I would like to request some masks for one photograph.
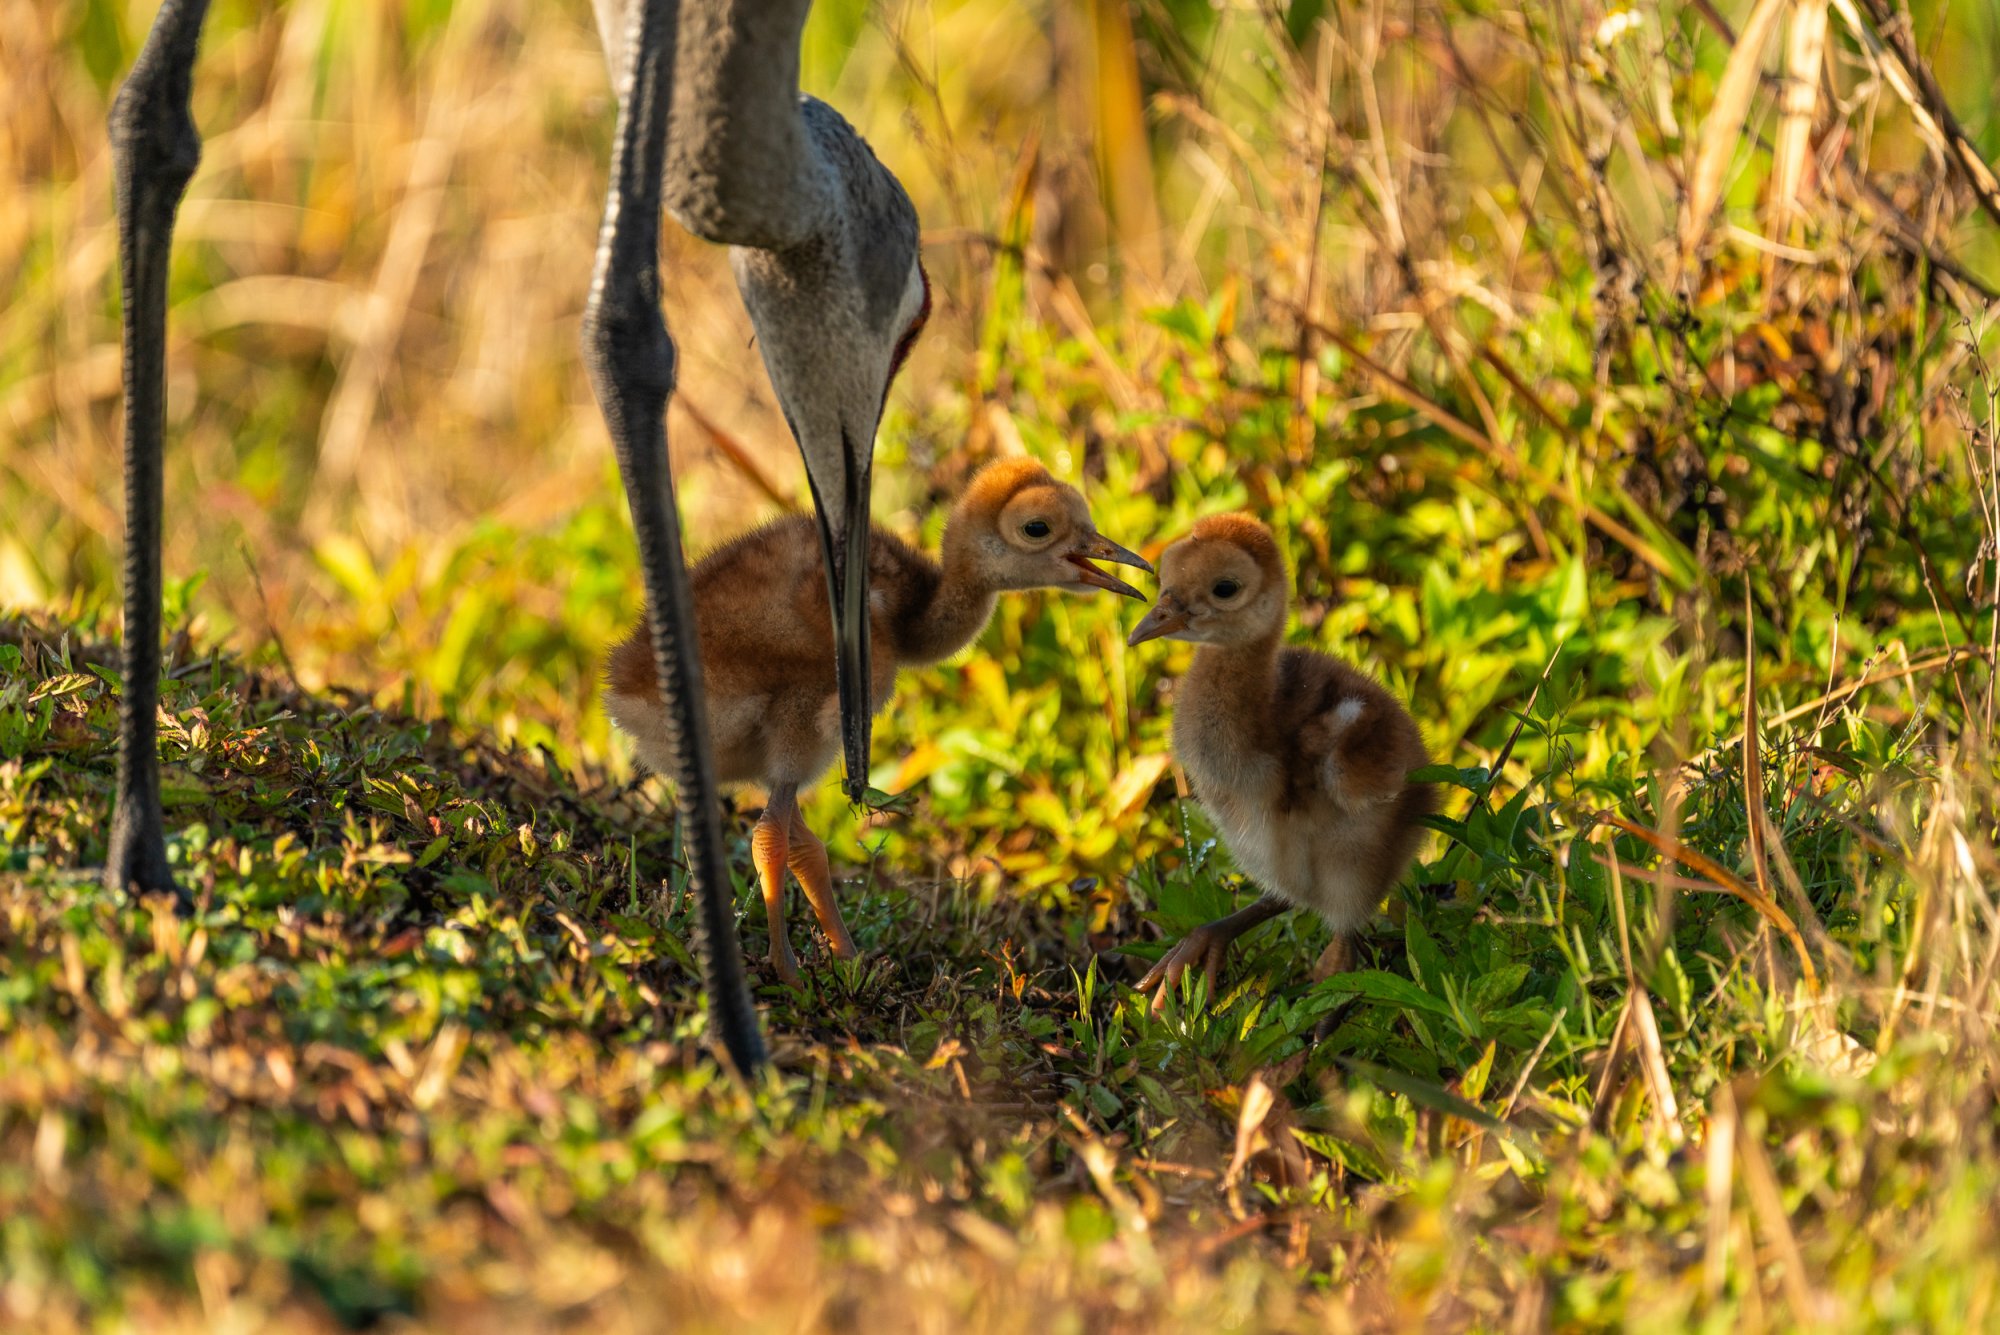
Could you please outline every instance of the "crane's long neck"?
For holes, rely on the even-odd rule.
[[[975,640],[994,613],[997,591],[980,570],[971,538],[964,532],[965,527],[955,515],[943,534],[939,577],[920,613],[911,619],[908,638],[898,655],[911,664],[935,663],[955,654]]]

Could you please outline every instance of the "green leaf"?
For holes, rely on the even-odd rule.
[[[1511,962],[1470,979],[1468,1001],[1471,1009],[1482,1014],[1508,1000],[1527,978],[1531,968],[1525,963]]]
[[[1448,1019],[1453,1017],[1448,1005],[1408,980],[1379,970],[1364,970],[1336,975],[1317,985],[1314,990],[1347,995],[1359,995],[1367,999],[1439,1016]]]
[[[1424,926],[1418,912],[1412,911],[1407,919],[1405,928],[1406,944],[1411,972],[1415,981],[1429,993],[1440,995],[1444,993],[1446,980],[1450,974],[1443,954]]]
[[[1409,1074],[1348,1057],[1336,1058],[1341,1066],[1391,1092],[1404,1096],[1416,1105],[1466,1121],[1508,1137],[1520,1136],[1520,1132],[1488,1111],[1473,1104],[1432,1082]]]
[[[1483,767],[1458,767],[1445,764],[1434,763],[1419,768],[1410,772],[1406,780],[1411,783],[1441,783],[1473,791],[1479,791],[1485,787],[1490,777],[1489,771]]]

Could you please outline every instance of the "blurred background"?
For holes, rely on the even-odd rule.
[[[1541,718],[1510,763],[1561,769],[1578,789],[1685,759],[1739,715],[1745,645],[1786,700],[1956,644],[1987,642],[1993,613],[1992,294],[2000,282],[2000,196],[1977,163],[1999,157],[2000,11],[1982,2],[1591,3],[819,0],[807,36],[804,82],[857,124],[917,201],[938,308],[891,400],[877,453],[877,518],[931,545],[945,500],[980,460],[1025,449],[1088,489],[1103,530],[1151,554],[1204,511],[1248,506],[1280,528],[1297,577],[1297,639],[1345,654],[1412,699],[1438,756],[1490,764],[1539,680]],[[179,222],[171,288],[167,460],[169,625],[250,653],[316,689],[334,683],[619,776],[630,772],[594,698],[600,660],[640,603],[622,495],[576,348],[614,122],[605,69],[584,0],[215,0],[193,97],[206,151]],[[121,518],[117,262],[105,114],[155,6],[0,0],[0,606],[45,608],[113,633]],[[1014,598],[967,658],[910,678],[876,733],[876,784],[914,799],[863,836],[894,863],[1068,896],[1179,838],[1164,708],[1184,647],[1123,648],[1136,607],[1049,595]],[[698,550],[804,500],[803,480],[721,252],[667,227],[664,303],[683,358],[668,430],[690,541]],[[1887,755],[1910,722],[1991,691],[1974,680],[1890,700],[1876,749]]]

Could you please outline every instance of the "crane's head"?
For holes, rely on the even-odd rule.
[[[813,98],[801,98],[801,115],[820,188],[810,194],[822,203],[802,242],[784,249],[733,248],[733,265],[775,393],[805,461],[825,551],[835,634],[846,790],[857,802],[866,791],[871,727],[867,586],[872,448],[890,387],[931,313],[931,288],[920,258],[917,214],[901,185],[838,114]]]

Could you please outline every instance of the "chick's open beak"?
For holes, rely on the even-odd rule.
[[[1079,584],[1107,590],[1140,600],[1144,595],[1137,589],[1094,565],[1094,559],[1138,567],[1152,574],[1153,567],[1139,555],[1099,534],[1093,533],[1084,538],[1075,550],[1066,554],[1064,558],[1077,567]]]
[[[1189,613],[1172,594],[1163,594],[1158,602],[1150,609],[1128,638],[1128,646],[1133,646],[1180,631],[1189,624]]]

